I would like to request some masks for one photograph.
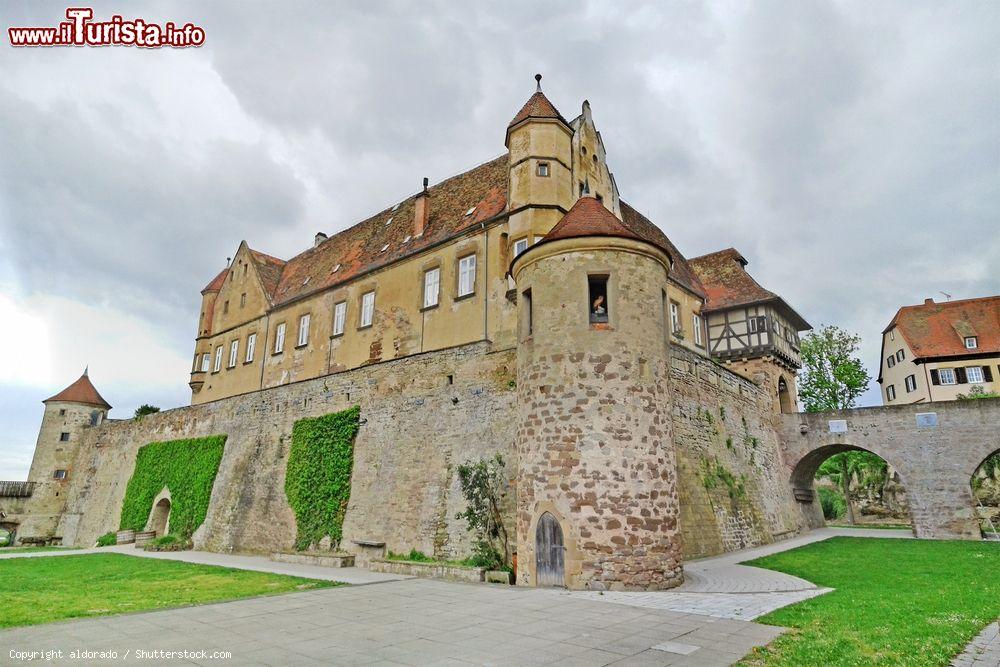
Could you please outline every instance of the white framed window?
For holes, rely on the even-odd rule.
[[[890,368],[894,367],[895,363],[895,355],[891,355],[886,359],[887,363],[887,367]]]
[[[423,308],[428,308],[438,305],[439,300],[440,282],[440,268],[434,268],[425,271],[424,275],[423,296]]]
[[[223,348],[221,345],[216,348],[214,364],[213,368],[213,372],[219,372],[221,368],[222,362]]]
[[[334,309],[333,336],[339,336],[344,333],[346,320],[346,309],[347,305],[346,300],[335,304]]]
[[[203,353],[201,360],[201,372],[207,372],[210,367],[210,353]]]
[[[903,349],[901,349],[897,351],[896,356],[896,360],[899,362],[903,361],[905,357],[905,353]]]
[[[974,335],[970,337],[965,337],[964,341],[966,349],[976,349],[978,346],[978,339]]]
[[[238,348],[239,340],[232,340],[230,347],[230,352],[229,359],[228,368],[232,368],[236,366],[238,355]]]
[[[671,301],[669,305],[669,309],[671,322],[671,332],[677,332],[681,330],[681,323],[679,311],[679,305],[677,302]]]
[[[915,375],[910,375],[905,378],[905,385],[907,393],[912,392],[916,390],[916,384]]]
[[[956,384],[956,377],[954,369],[950,368],[940,368],[938,371],[939,380],[941,385],[952,385]]]
[[[973,366],[971,367],[966,367],[966,371],[967,381],[970,383],[984,383],[984,377],[983,368],[978,366]]]
[[[543,177],[548,177],[550,172],[549,163],[545,162],[539,162],[537,166],[536,172],[538,176]]]
[[[693,314],[693,319],[694,341],[697,346],[701,346],[703,344],[702,325],[702,319],[698,313]]]
[[[251,333],[247,339],[247,345],[245,361],[247,363],[253,362],[255,351],[256,337],[257,333]]]
[[[896,394],[894,385],[888,385],[886,388],[886,395],[887,401],[891,401],[895,400]]]
[[[513,255],[515,258],[522,253],[527,249],[529,245],[527,237],[515,240],[513,247]]]
[[[297,347],[301,347],[308,344],[310,323],[311,318],[310,314],[305,314],[299,317],[299,321]]]
[[[283,352],[285,337],[285,330],[286,326],[285,323],[279,323],[276,328],[275,338],[274,353],[277,354]]]
[[[362,294],[361,307],[361,312],[360,327],[367,327],[372,325],[374,312],[375,300],[375,292],[373,291]]]
[[[459,259],[459,270],[458,297],[470,295],[474,292],[475,287],[476,269],[476,255],[473,254]]]

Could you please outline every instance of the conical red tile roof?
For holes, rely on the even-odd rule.
[[[627,225],[604,206],[602,202],[593,197],[586,196],[580,198],[555,226],[542,238],[541,243],[563,239],[587,237],[615,237],[632,239],[651,244],[665,252],[673,260],[672,254],[663,241],[663,233],[653,234],[649,230],[633,225]]]
[[[110,410],[112,406],[106,402],[90,381],[88,373],[85,369],[84,374],[77,380],[60,392],[42,402],[44,403],[53,402],[70,402],[96,406],[105,408]]]
[[[529,118],[549,118],[558,119],[566,122],[560,113],[542,92],[539,90],[532,95],[508,125],[508,129]]]

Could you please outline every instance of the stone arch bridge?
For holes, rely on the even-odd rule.
[[[818,413],[783,414],[782,452],[792,490],[809,527],[824,526],[820,504],[815,497],[813,479],[818,466],[829,457],[844,451],[862,449],[877,454],[896,470],[906,491],[915,533],[918,538],[945,539],[982,539],[971,492],[971,478],[984,459],[1000,448],[1000,399],[979,400],[866,408]]]

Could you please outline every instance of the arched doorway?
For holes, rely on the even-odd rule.
[[[970,481],[975,509],[983,537],[989,540],[1000,540],[1000,449],[983,460],[973,473]]]
[[[564,542],[562,529],[556,518],[550,512],[544,512],[539,518],[536,528],[535,542],[536,564],[536,586],[565,586]]]
[[[162,498],[154,505],[149,522],[149,530],[156,531],[157,536],[161,536],[166,535],[169,527],[169,517],[171,505],[169,498]]]
[[[784,376],[779,376],[777,389],[780,409],[781,413],[792,413],[797,412],[796,406],[796,402],[791,395],[788,384]]]
[[[810,526],[814,528],[829,524],[895,527],[912,527],[908,500],[903,482],[897,470],[878,454],[859,447],[843,444],[833,444],[813,450],[796,465],[792,475],[793,492],[797,501],[811,505]]]

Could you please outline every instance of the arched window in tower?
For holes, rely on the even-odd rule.
[[[607,290],[608,279],[608,275],[588,275],[589,297],[589,322],[592,324],[598,324],[607,323],[609,319],[608,288]]]

